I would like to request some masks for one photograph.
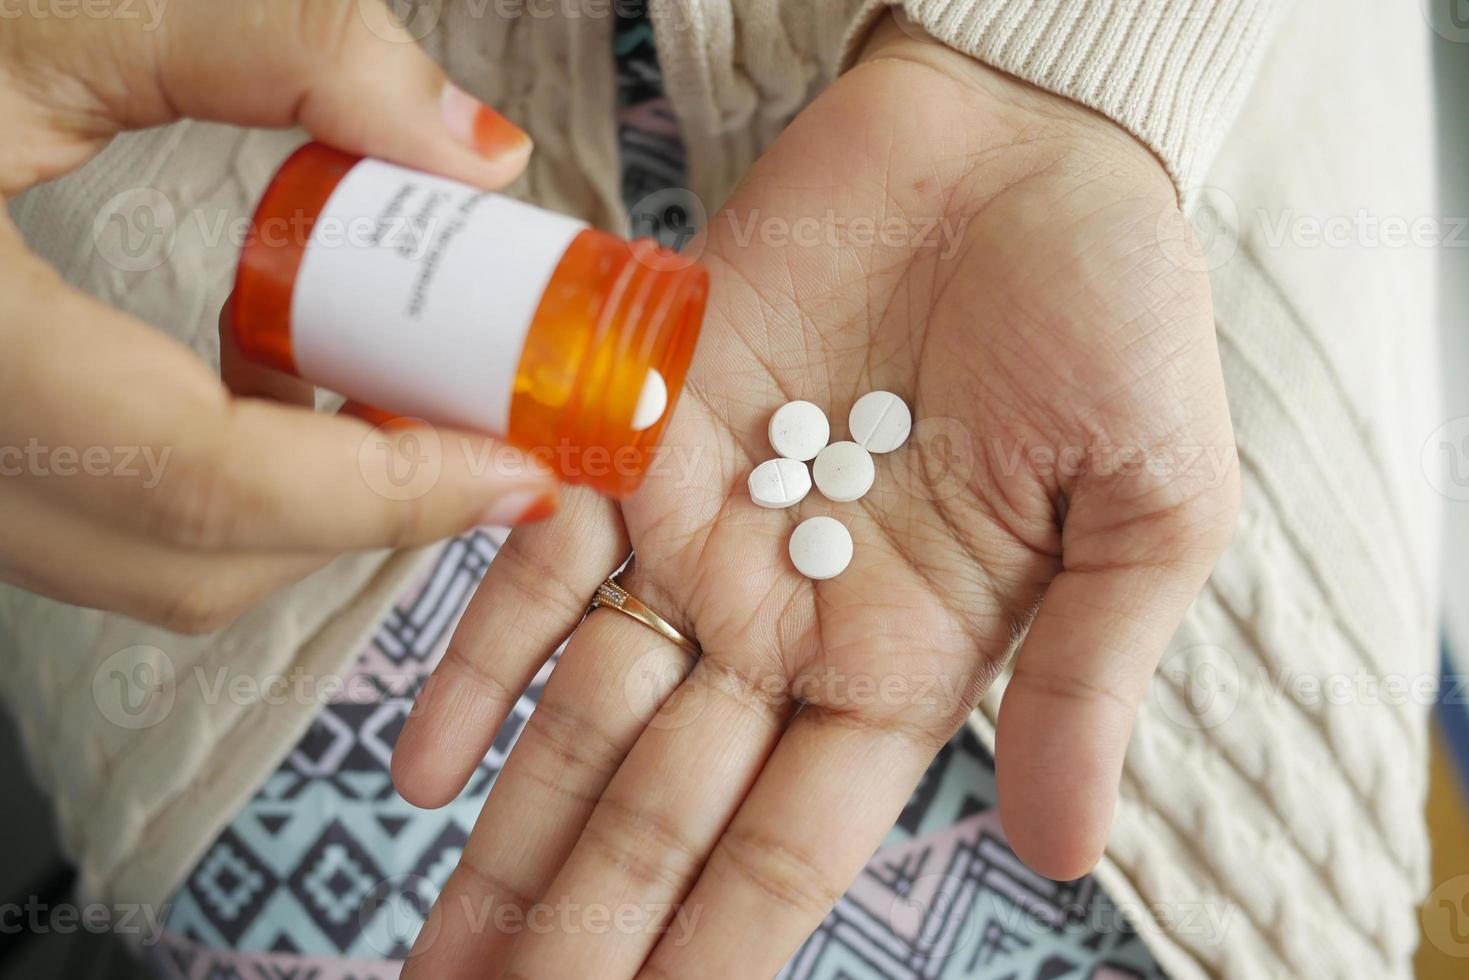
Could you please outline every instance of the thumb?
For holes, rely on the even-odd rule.
[[[1227,421],[1221,419],[1204,445],[1222,451],[1223,468],[1206,476],[1204,463],[1165,478],[1148,475],[1082,484],[1073,491],[1062,534],[1062,571],[1050,582],[1015,660],[1013,676],[1004,693],[996,733],[996,775],[1002,824],[1014,852],[1033,870],[1056,880],[1072,880],[1091,870],[1105,848],[1133,723],[1164,650],[1231,537],[1238,504],[1238,465]]]
[[[163,125],[183,116],[271,129],[300,125],[318,139],[340,148],[493,188],[512,182],[525,167],[532,145],[527,134],[451,83],[380,0],[198,0],[160,5],[154,17],[87,19],[22,18],[0,50],[0,68],[22,75],[22,88],[51,128],[94,145],[121,130]]]

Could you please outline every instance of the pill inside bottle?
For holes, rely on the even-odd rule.
[[[667,386],[657,369],[650,369],[646,376],[635,408],[631,425],[634,431],[644,431],[659,421],[665,413],[668,402]]]
[[[703,267],[648,240],[626,241],[573,219],[453,180],[343,153],[314,142],[292,154],[266,189],[242,252],[231,309],[237,344],[246,356],[396,416],[486,432],[506,439],[552,467],[563,480],[622,497],[641,483],[682,388],[704,315],[708,278]]]

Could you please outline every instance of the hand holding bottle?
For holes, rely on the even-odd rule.
[[[0,213],[0,389],[0,514],[0,579],[70,602],[110,609],[192,632],[217,628],[278,587],[313,570],[344,550],[424,543],[482,524],[507,524],[546,513],[554,499],[555,481],[535,464],[481,467],[475,461],[522,458],[482,437],[439,430],[442,465],[433,486],[401,500],[382,493],[362,471],[363,442],[379,439],[381,453],[411,455],[418,434],[407,428],[378,434],[355,418],[322,416],[282,402],[300,401],[301,390],[223,356],[231,383],[237,398],[190,351],[153,328],[68,286],[26,247],[14,226]],[[7,134],[0,146],[0,194],[6,198],[81,166],[120,131],[162,125],[184,116],[263,127],[302,126],[326,143],[493,189],[521,173],[532,148],[526,134],[449,83],[439,68],[386,17],[369,25],[355,0],[216,2],[166,4],[159,20],[46,17],[34,11],[5,22],[0,35],[0,112]]]

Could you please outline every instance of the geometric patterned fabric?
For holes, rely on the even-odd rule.
[[[516,706],[509,721],[461,796],[441,810],[419,810],[395,795],[389,775],[390,752],[418,688],[442,653],[453,625],[496,550],[494,538],[477,532],[447,544],[426,578],[406,591],[346,677],[339,700],[325,706],[303,739],[209,848],[171,900],[164,935],[148,954],[160,976],[193,980],[381,980],[394,977],[425,915],[456,862],[489,788],[539,698],[549,667]],[[937,757],[880,850],[781,976],[793,980],[841,980],[986,978],[1123,980],[1162,977],[1143,944],[1091,878],[1059,884],[1030,873],[1006,847],[997,821],[992,762],[966,727]]]

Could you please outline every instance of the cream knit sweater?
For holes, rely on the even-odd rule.
[[[1433,674],[1438,506],[1418,455],[1436,424],[1432,250],[1387,246],[1358,231],[1329,246],[1320,244],[1321,221],[1411,219],[1435,214],[1426,29],[1410,4],[1265,0],[905,0],[905,15],[945,43],[1107,114],[1158,152],[1190,206],[1223,229],[1210,250],[1218,327],[1243,468],[1245,506],[1238,536],[1176,638],[1133,736],[1112,843],[1098,874],[1174,977],[1406,977],[1417,933],[1413,905],[1426,886],[1424,703],[1351,690],[1344,704],[1309,683]],[[348,555],[215,636],[187,640],[111,615],[71,608],[12,589],[0,590],[0,646],[11,659],[0,688],[23,733],[89,897],[159,903],[312,719],[312,699],[218,697],[218,678],[322,677],[343,668],[422,555]],[[214,321],[236,254],[214,219],[246,214],[275,164],[301,137],[186,123],[121,139],[81,172],[22,197],[11,210],[36,249],[83,287],[139,314],[215,359]],[[688,148],[694,192],[715,207],[764,146],[846,62],[884,0],[653,0],[659,50]],[[425,45],[462,84],[526,124],[539,144],[522,195],[613,227],[620,225],[609,17],[489,19],[452,0]],[[103,261],[91,236],[95,221],[124,192],[141,186],[166,193],[181,220],[167,263],[146,273],[126,273]],[[128,682],[158,680],[166,710],[130,714]],[[988,739],[999,690],[975,713],[974,727]]]

